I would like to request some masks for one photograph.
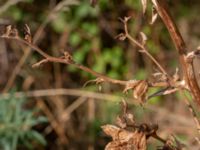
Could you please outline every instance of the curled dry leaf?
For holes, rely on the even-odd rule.
[[[120,138],[118,137],[118,133],[119,133],[121,129],[118,127],[114,125],[105,125],[100,127],[103,129],[104,133],[105,133],[110,136],[111,136],[113,140]]]
[[[147,7],[147,0],[141,0],[143,10],[143,14],[145,14]]]
[[[153,25],[156,20],[158,16],[157,12],[155,8],[156,7],[152,7],[152,16],[150,24]]]
[[[141,80],[129,80],[126,85],[124,91],[123,89],[123,93],[124,93],[131,89],[134,89],[136,86],[140,81]]]
[[[85,87],[90,83],[96,82],[95,83],[95,84],[99,84],[103,82],[105,82],[105,80],[103,78],[99,77],[97,78],[96,79],[87,81],[87,82],[82,86]]]
[[[140,32],[140,36],[142,40],[141,43],[143,46],[145,45],[147,40],[147,36],[144,34],[146,33]]]
[[[146,94],[148,90],[148,84],[147,80],[142,80],[139,82],[138,83],[135,87],[133,91],[133,97],[137,99],[141,102],[144,103],[145,102],[147,97],[146,98]]]
[[[105,150],[146,150],[146,136],[144,132],[139,132],[141,131],[136,130],[132,132],[124,129],[119,128],[113,125],[105,125],[103,126],[102,127],[103,131],[108,135],[112,137],[113,141],[112,141],[106,145]]]

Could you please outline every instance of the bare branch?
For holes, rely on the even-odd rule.
[[[142,52],[144,52],[155,64],[159,69],[160,71],[166,75],[167,75],[167,72],[165,70],[157,61],[148,51],[145,46],[136,40],[129,34],[128,30],[127,23],[130,18],[131,17],[125,17],[123,21],[124,25],[125,36],[134,44],[137,45],[140,49],[141,47]],[[169,78],[169,75],[168,76]]]

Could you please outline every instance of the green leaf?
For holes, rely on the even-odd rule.
[[[15,21],[19,21],[23,18],[23,14],[22,10],[17,7],[13,7],[15,6],[11,7],[9,12]]]
[[[42,135],[34,130],[30,130],[32,131],[29,131],[29,137],[30,137],[35,140],[37,140],[40,144],[45,145],[47,144],[46,141]]]
[[[72,46],[78,46],[76,45],[80,44],[81,38],[79,34],[80,33],[74,33],[70,35],[69,42]]]
[[[51,24],[54,30],[59,33],[63,32],[67,24],[66,21],[65,14],[63,13],[59,13],[56,19],[52,21],[52,23]]]
[[[98,28],[96,24],[87,22],[82,24],[82,29],[86,31],[86,32],[92,36],[95,36],[98,32]]]

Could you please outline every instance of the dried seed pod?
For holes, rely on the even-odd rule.
[[[133,93],[133,97],[137,99],[141,102],[144,103],[147,97],[146,98],[146,94],[148,90],[148,82],[145,80],[141,80],[136,86],[134,89]]]
[[[134,89],[140,81],[141,80],[129,80],[126,85],[123,91],[123,93],[124,93],[131,89]]]
[[[137,130],[133,131],[134,132],[119,128],[113,125],[105,125],[103,126],[102,127],[103,131],[108,135],[112,137],[113,141],[112,141],[106,145],[105,150],[123,150],[121,149],[130,150],[146,150],[147,147],[146,138],[145,132],[139,131]]]

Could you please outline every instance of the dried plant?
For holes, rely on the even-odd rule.
[[[147,148],[147,140],[150,138],[154,138],[158,140],[164,144],[162,148],[158,148],[161,150],[161,149],[166,150],[182,150],[183,144],[181,144],[178,140],[173,137],[166,140],[163,139],[157,135],[158,125],[152,124],[143,124],[137,125],[135,121],[134,120],[134,116],[130,113],[128,113],[128,109],[127,105],[125,101],[122,101],[122,115],[117,118],[117,126],[115,125],[106,125],[102,126],[103,131],[108,135],[112,137],[112,141],[107,144],[105,148],[107,150],[146,150]]]
[[[140,40],[133,38],[130,34],[128,30],[128,22],[132,17],[125,17],[122,19],[120,19],[124,26],[124,32],[118,35],[117,38],[122,41],[127,40],[132,44],[137,46],[139,52],[145,55],[154,63],[158,70],[158,71],[151,75],[155,77],[155,81],[151,81],[150,79],[136,80],[119,80],[111,78],[107,76],[94,71],[91,69],[78,63],[74,59],[68,51],[63,52],[62,56],[58,57],[51,56],[43,50],[36,46],[32,39],[33,39],[30,29],[26,24],[23,38],[18,35],[18,30],[10,25],[6,27],[5,31],[1,38],[10,40],[14,40],[18,42],[22,43],[26,45],[41,55],[43,59],[34,64],[33,67],[38,67],[44,64],[49,62],[60,63],[73,66],[84,71],[94,75],[96,79],[88,82],[93,82],[97,84],[104,82],[115,84],[123,86],[123,92],[131,91],[134,99],[136,99],[140,104],[144,104],[150,98],[155,96],[171,94],[178,91],[182,93],[187,90],[192,96],[195,102],[200,106],[200,92],[194,72],[193,63],[194,58],[199,57],[200,50],[198,49],[191,52],[188,52],[186,45],[177,27],[170,14],[166,4],[165,0],[152,0],[153,7],[152,10],[152,19],[150,24],[153,24],[156,20],[158,16],[162,19],[165,25],[168,30],[179,56],[180,62],[182,69],[177,69],[173,75],[170,75],[165,69],[150,53],[146,44],[147,36],[142,32],[140,32]],[[112,125],[108,125],[102,126],[104,132],[108,135],[112,137],[112,142],[108,143],[106,149],[110,150],[121,149],[128,149],[143,150],[147,149],[147,140],[151,137],[156,139],[164,143],[163,147],[159,149],[181,150],[182,146],[175,138],[166,140],[164,140],[157,135],[158,125],[143,124],[137,125],[132,114],[127,112],[127,105],[124,101],[123,103],[122,109],[123,111],[122,115],[117,118],[117,122],[118,126]],[[71,1],[61,1],[55,8],[52,14],[54,14],[64,8],[65,8],[65,5],[70,5],[75,3]],[[150,95],[147,95],[149,88],[162,87],[163,89],[154,93]],[[147,0],[141,0],[143,7],[143,14],[145,14],[147,7]],[[200,124],[196,116],[194,111],[192,110],[193,115],[197,124],[197,128],[199,129]],[[180,77],[178,73],[178,70],[182,70],[184,76]],[[95,5],[97,1],[91,1],[91,5]],[[188,104],[189,108],[192,106]],[[50,14],[50,18],[52,17]]]

